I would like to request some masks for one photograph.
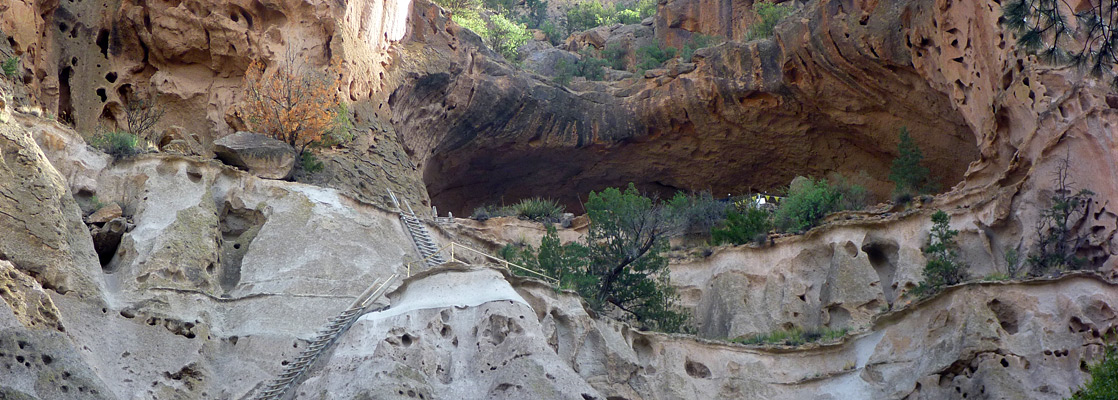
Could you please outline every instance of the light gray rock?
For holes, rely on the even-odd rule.
[[[112,201],[111,203],[102,207],[86,218],[87,223],[94,224],[99,224],[108,222],[113,219],[121,217],[123,211],[118,203]]]
[[[502,273],[486,268],[452,267],[412,279],[391,295],[392,308],[364,316],[341,338],[329,362],[313,374],[298,389],[298,398],[335,398],[522,399],[529,398],[578,400],[604,397],[558,357],[548,343],[534,311],[504,278]],[[364,376],[372,379],[353,380],[353,376]]]
[[[295,164],[296,152],[291,146],[278,140],[262,135],[246,132],[237,132],[214,141],[214,151],[218,159],[227,164],[246,170],[259,177],[269,179],[287,179],[291,174]]]
[[[93,246],[79,208],[67,189],[66,183],[33,140],[30,133],[15,123],[0,124],[0,215],[0,259],[9,260],[20,270],[36,276],[41,283],[60,292],[75,290],[84,295],[96,296],[100,290],[91,278],[100,274]]]
[[[524,60],[524,68],[546,76],[554,76],[558,73],[557,66],[561,61],[567,63],[568,67],[573,69],[578,61],[578,56],[570,52],[551,47],[544,49],[529,52]]]

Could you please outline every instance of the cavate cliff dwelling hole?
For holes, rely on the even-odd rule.
[[[884,297],[889,305],[891,306],[895,300],[896,284],[895,280],[896,268],[899,247],[895,241],[872,238],[867,238],[862,245],[862,251],[867,254],[869,262],[879,276]]]
[[[266,221],[264,214],[257,210],[236,207],[226,201],[219,216],[219,229],[221,233],[221,257],[222,271],[219,282],[223,290],[227,292],[233,289],[240,282],[242,260],[249,250],[251,244]]]
[[[96,39],[96,43],[102,55],[107,59],[109,55],[109,32],[106,28],[99,31]]]
[[[711,372],[709,368],[702,363],[694,361],[688,358],[685,362],[684,365],[685,372],[690,376],[696,378],[705,379],[711,377]]]
[[[849,327],[852,319],[850,312],[840,305],[829,306],[826,310],[829,320],[827,325],[832,328],[838,328]]]
[[[997,299],[994,299],[987,303],[987,307],[993,312],[998,320],[1001,327],[1007,333],[1011,335],[1018,333],[1018,318],[1016,310],[1012,305],[1003,302]]]
[[[90,229],[91,236],[93,240],[94,248],[98,256],[100,264],[107,274],[112,272],[109,267],[119,248],[123,235],[130,228],[126,218],[118,217],[102,224],[91,224]]]
[[[70,80],[74,70],[69,66],[62,67],[58,73],[59,89],[59,94],[57,107],[59,120],[66,123],[72,123],[73,119],[73,110],[71,88],[71,84]]]

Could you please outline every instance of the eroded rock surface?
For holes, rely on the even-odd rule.
[[[216,157],[229,165],[244,169],[257,176],[268,179],[285,179],[290,176],[294,168],[296,160],[296,151],[290,146],[278,140],[263,135],[246,132],[239,132],[220,138],[214,142]]]
[[[41,283],[60,292],[76,291],[82,296],[98,296],[99,289],[92,279],[97,272],[87,267],[96,264],[96,255],[82,220],[81,212],[70,194],[67,183],[51,164],[32,138],[31,133],[14,123],[1,123],[0,128],[0,182],[5,182],[0,188],[0,230],[4,237],[0,242],[0,259],[11,261],[20,270],[38,277]]]
[[[511,286],[494,271],[447,268],[413,278],[391,295],[393,308],[363,317],[341,340],[330,361],[298,388],[300,398],[323,398],[335,395],[398,398],[487,397],[504,398],[578,398],[579,393],[599,398],[748,398],[799,399],[825,393],[832,398],[968,398],[972,397],[1062,399],[1085,378],[1077,363],[1100,357],[1103,333],[1118,330],[1118,316],[1113,309],[1117,287],[1092,275],[1071,276],[1052,281],[980,284],[956,287],[931,300],[875,319],[868,328],[839,343],[797,351],[698,341],[685,337],[635,331],[626,325],[590,317],[577,296],[553,290],[537,282],[514,279]],[[456,288],[454,295],[436,297],[450,285]],[[353,374],[377,379],[352,381]]]

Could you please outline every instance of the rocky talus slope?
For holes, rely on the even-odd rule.
[[[376,279],[407,270],[403,263],[417,258],[409,235],[384,200],[388,188],[421,205],[430,199],[459,213],[475,204],[536,194],[567,196],[633,180],[646,189],[773,187],[799,174],[869,171],[879,192],[900,125],[914,132],[945,192],[910,209],[833,214],[826,226],[762,247],[722,247],[705,256],[673,259],[671,277],[695,318],[696,336],[645,332],[591,312],[576,295],[479,265],[452,264],[408,278],[380,302],[389,308],[363,316],[294,391],[296,398],[486,398],[1061,399],[1086,380],[1085,366],[1099,356],[1105,337],[1118,333],[1118,217],[1108,200],[1118,198],[1117,98],[1107,86],[1071,70],[1044,66],[1013,48],[1014,38],[999,29],[997,1],[955,2],[813,0],[779,27],[773,40],[727,42],[641,79],[563,87],[510,66],[426,0],[151,2],[18,0],[0,3],[0,26],[22,58],[20,79],[0,86],[0,398],[65,399],[248,399],[302,349],[318,328]],[[354,102],[362,138],[345,148],[325,151],[327,173],[301,183],[264,180],[205,157],[213,140],[241,127],[234,112],[244,67],[254,57],[274,59],[292,48],[314,64],[343,63],[342,93]],[[1088,213],[1073,226],[1092,238],[1081,250],[1093,271],[1040,280],[964,284],[917,304],[907,294],[920,280],[931,210],[948,211],[974,277],[1006,271],[1004,250],[1031,248],[1038,218],[1053,192],[1052,173],[1068,153],[1072,180],[1096,193]],[[114,159],[87,146],[77,132],[121,118],[122,98],[133,92],[146,92],[170,107],[167,129],[197,149]],[[655,35],[669,41],[683,40],[689,32],[741,34],[747,1],[723,1],[712,17],[708,1],[673,0],[661,4]],[[438,239],[485,247],[539,236],[540,225],[493,220],[431,225]],[[742,346],[724,339],[793,327],[851,328],[845,339],[798,348]],[[38,104],[59,121],[14,109]],[[560,236],[577,241],[578,230],[563,230]]]

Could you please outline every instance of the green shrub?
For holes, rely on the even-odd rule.
[[[517,49],[528,41],[531,37],[524,24],[517,24],[501,14],[495,14],[489,17],[488,21],[475,10],[465,9],[452,14],[452,20],[459,25],[472,31],[480,36],[486,45],[509,61],[518,61],[519,57]]]
[[[486,22],[476,11],[464,11],[454,13],[451,18],[454,22],[461,26],[474,32],[484,40],[490,35]]]
[[[1013,279],[1017,278],[1020,271],[1021,263],[1020,253],[1014,248],[1007,248],[1004,252],[1004,259],[1006,263],[1006,274],[1007,278]]]
[[[839,205],[839,210],[857,210],[865,208],[870,202],[870,195],[864,186],[855,183],[841,174],[837,173],[833,173],[828,176],[827,183],[842,195],[842,198]],[[863,171],[857,179],[861,181],[866,181],[870,179],[867,174]]]
[[[610,24],[616,20],[609,10],[596,0],[592,0],[576,4],[568,9],[566,14],[568,34],[588,30],[603,25]]]
[[[480,0],[435,0],[433,1],[446,9],[451,11],[455,14],[465,11],[476,14],[482,5]]]
[[[842,200],[842,194],[823,180],[816,180],[809,178],[797,178],[790,187],[788,195],[782,200],[774,216],[774,223],[776,227],[785,232],[792,232],[805,231],[819,224],[826,215],[832,212],[839,211]]]
[[[592,286],[596,280],[586,274],[586,267],[588,248],[577,243],[561,244],[556,228],[552,225],[548,225],[538,251],[533,250],[530,246],[518,247],[510,244],[505,246],[500,250],[499,255],[505,259],[558,280],[560,288],[572,290]],[[535,275],[525,271],[514,269],[514,274],[531,277]]]
[[[542,23],[539,28],[545,35],[548,41],[553,45],[558,45],[562,42],[564,38],[557,27],[553,21],[547,20]]]
[[[920,164],[923,157],[921,150],[908,133],[907,129],[902,127],[899,134],[898,157],[894,159],[890,171],[889,179],[895,183],[894,193],[912,195],[927,192],[929,188],[925,182],[928,178],[929,170]]]
[[[19,67],[19,58],[14,56],[9,58],[5,59],[0,67],[2,68],[4,75],[9,78],[13,78],[17,75]]]
[[[817,342],[830,342],[835,341],[844,337],[849,333],[849,328],[834,329],[830,328],[813,329],[805,330],[797,327],[789,330],[779,330],[768,333],[769,334],[756,335],[734,339],[733,342],[750,345],[775,345],[798,346],[808,343]]]
[[[659,204],[641,195],[631,183],[625,192],[613,188],[591,193],[585,206],[590,222],[585,245],[573,244],[561,245],[554,227],[549,227],[538,252],[529,247],[506,246],[500,251],[501,257],[560,279],[560,287],[575,290],[595,309],[600,311],[611,305],[631,316],[638,324],[651,329],[672,332],[684,331],[690,315],[675,305],[678,295],[668,281],[667,260],[663,254],[667,249],[667,241],[674,227],[671,213],[664,204]]]
[[[658,0],[639,0],[635,3],[634,7],[639,13],[639,14],[642,19],[647,18],[656,14]]]
[[[539,198],[523,199],[519,202],[506,207],[506,211],[502,214],[513,215],[535,221],[544,222],[557,222],[566,208],[554,200],[547,200]]]
[[[139,138],[135,135],[122,131],[114,131],[116,130],[96,134],[92,137],[89,143],[94,147],[117,158],[126,157],[138,154]]]
[[[482,0],[485,7],[493,11],[498,14],[507,14],[514,9],[514,7],[520,2],[516,0]]]
[[[767,1],[753,3],[753,10],[756,14],[758,18],[747,34],[746,40],[751,40],[772,37],[775,27],[781,20],[792,12],[794,7],[791,2],[786,2],[781,4],[777,4]]]
[[[1037,246],[1027,259],[1030,275],[1037,276],[1069,269],[1079,269],[1087,265],[1087,260],[1076,255],[1078,249],[1088,241],[1090,236],[1078,233],[1075,229],[1079,222],[1089,214],[1088,208],[1095,193],[1087,189],[1075,189],[1069,173],[1070,153],[1058,163],[1054,178],[1055,190],[1050,199],[1051,205],[1040,212],[1040,217],[1036,226]]]
[[[481,206],[475,208],[469,218],[480,221],[484,221],[494,216],[489,206]],[[503,258],[509,259],[507,256]]]
[[[610,63],[602,58],[594,57],[588,48],[584,48],[579,54],[583,57],[577,62],[576,75],[581,76],[594,81],[601,81],[604,77],[605,74],[604,67]]]
[[[495,14],[490,17],[489,24],[488,36],[484,36],[488,45],[495,51],[503,55],[506,60],[513,61],[519,60],[518,48],[526,43],[531,37],[526,28],[523,24],[518,24],[512,21],[500,14]]]
[[[342,145],[351,142],[357,137],[353,132],[353,125],[350,119],[351,115],[348,104],[342,100],[338,105],[334,111],[334,116],[331,128],[318,143],[323,146],[328,146]]]
[[[602,5],[598,0],[589,0],[577,4],[567,10],[567,22],[568,34],[587,30],[602,26],[618,23],[627,24],[635,24],[650,16],[655,15],[657,7],[657,0],[640,0],[628,8],[619,4],[611,6]]]
[[[590,222],[586,240],[589,253],[588,272],[596,280],[595,284],[582,290],[590,304],[600,307],[608,303],[630,313],[637,322],[652,329],[672,332],[684,329],[689,319],[688,313],[675,307],[678,296],[668,279],[668,262],[664,255],[668,247],[668,241],[676,228],[670,211],[666,206],[641,195],[631,182],[625,192],[613,187],[598,193],[591,192],[585,205]]]
[[[930,234],[929,243],[923,250],[927,260],[924,270],[924,279],[917,287],[916,294],[920,295],[937,292],[945,286],[958,284],[967,279],[966,265],[959,260],[955,241],[958,231],[949,228],[949,216],[940,209],[932,215],[933,226]]]
[[[638,51],[638,63],[637,67],[638,71],[643,71],[658,68],[664,64],[668,60],[675,57],[676,51],[675,47],[663,47],[658,43],[641,47]]]
[[[762,209],[749,208],[742,212],[731,210],[726,214],[726,221],[722,227],[712,228],[711,233],[712,241],[716,244],[723,244],[727,243],[739,245],[751,242],[762,244],[768,233],[772,228],[771,215]]]
[[[568,85],[577,71],[577,62],[573,64],[564,59],[559,59],[555,65],[555,74],[553,77],[554,82],[562,86]]]
[[[691,62],[695,51],[699,49],[713,46],[721,43],[725,41],[723,37],[715,35],[694,34],[690,39],[683,47],[680,52],[681,59],[685,62]]]
[[[614,43],[606,46],[602,53],[602,58],[608,61],[611,68],[617,70],[626,70],[626,55],[627,51],[620,44]]]
[[[634,9],[619,9],[616,14],[617,21],[623,24],[636,24],[641,22],[642,18],[639,11]]]
[[[672,214],[683,233],[706,233],[725,219],[728,204],[714,199],[710,192],[702,192],[691,195],[678,191],[673,198],[667,201],[666,205]]]
[[[315,155],[308,151],[304,151],[300,156],[299,165],[302,170],[308,173],[316,173],[322,171],[324,168],[324,164],[320,161],[319,161]]]
[[[555,25],[547,19],[548,0],[526,0],[524,3],[528,13],[526,17],[528,27],[544,30],[543,29],[544,24],[550,24],[554,29]],[[557,44],[559,42],[553,42],[553,44]],[[547,33],[545,29],[545,34]]]
[[[1089,382],[1072,396],[1069,400],[1111,400],[1118,399],[1118,350],[1113,346],[1108,346],[1104,353],[1103,359],[1089,368],[1090,374],[1090,378]]]

